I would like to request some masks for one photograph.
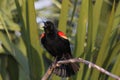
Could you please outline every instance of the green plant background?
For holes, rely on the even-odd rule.
[[[44,31],[40,29],[40,25],[36,23],[36,17],[46,18],[54,22],[57,27],[58,24],[58,29],[64,32],[65,32],[69,39],[71,44],[71,49],[74,57],[80,57],[87,60],[92,62],[114,74],[120,76],[120,69],[119,71],[120,65],[120,1],[118,0],[63,0],[52,0],[52,4],[50,7],[42,8],[44,9],[35,10],[34,5],[35,0],[0,0],[0,80],[41,80],[42,77],[49,66],[53,59],[43,48],[40,43],[40,40],[39,35]],[[61,78],[53,74],[51,75],[50,79],[53,80],[108,80],[115,80],[112,78],[102,73],[101,73],[97,70],[92,68],[88,68],[88,66],[80,63],[80,69],[78,73],[76,75],[69,78]]]

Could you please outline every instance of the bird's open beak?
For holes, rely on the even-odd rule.
[[[46,28],[47,25],[46,22],[43,22],[44,25],[43,28]]]

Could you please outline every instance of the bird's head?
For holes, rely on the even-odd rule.
[[[54,25],[51,21],[45,21],[47,22],[42,22],[44,23],[44,27],[43,27],[46,34],[53,33],[57,30],[56,29]]]

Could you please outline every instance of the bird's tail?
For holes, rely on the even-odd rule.
[[[75,74],[79,69],[79,64],[75,63],[69,63],[67,64],[62,64],[58,67],[55,68],[53,72],[55,74],[61,77],[70,77],[70,76]]]
[[[78,63],[65,63],[67,64],[62,64],[54,69],[53,72],[55,74],[61,77],[70,77],[70,76],[75,74],[75,73],[79,71],[79,67],[80,67]],[[57,58],[59,59],[56,61],[62,60],[66,60],[72,58],[72,56],[68,54],[67,54],[65,55],[64,56],[62,59]]]

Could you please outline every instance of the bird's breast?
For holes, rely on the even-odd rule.
[[[65,48],[64,49],[65,46],[63,41],[62,43],[62,40],[55,38],[56,39],[51,39],[46,41],[47,43],[48,48],[50,48],[51,52],[50,50],[51,54],[55,54],[57,56],[62,56],[63,52],[64,54]]]

